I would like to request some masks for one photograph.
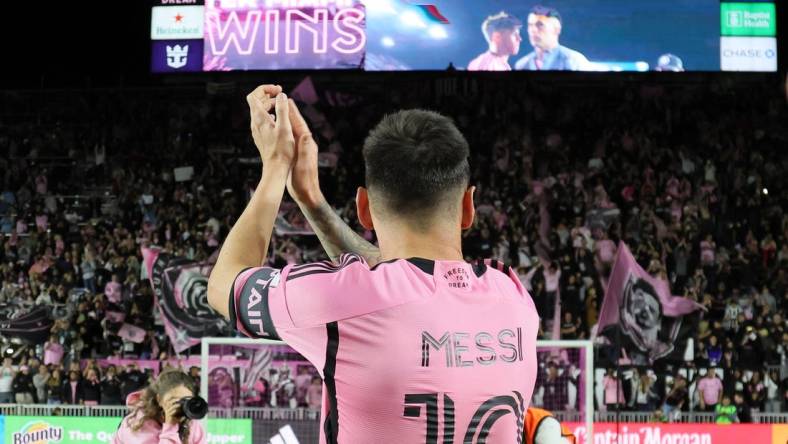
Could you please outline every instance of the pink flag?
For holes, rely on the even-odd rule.
[[[308,105],[312,105],[318,102],[319,98],[315,89],[314,85],[310,76],[306,76],[291,92],[290,95],[293,99],[307,104]]]
[[[663,357],[673,351],[683,316],[703,308],[700,304],[684,297],[672,295],[667,281],[653,277],[646,272],[635,260],[626,244],[621,241],[600,312],[597,330],[601,334],[606,327],[619,328],[621,336],[625,336],[639,351],[648,355],[650,361]]]
[[[125,313],[116,311],[107,311],[105,316],[107,320],[112,321],[110,322],[120,323],[124,322],[126,316]]]
[[[64,350],[62,346],[58,343],[50,342],[46,342],[44,349],[44,364],[48,365],[52,364],[57,365],[61,364],[62,359],[64,354]]]
[[[175,351],[179,353],[200,343],[202,337],[212,337],[226,335],[228,321],[209,307],[207,300],[207,281],[212,267],[211,263],[196,263],[185,258],[171,255],[160,250],[142,247],[143,259],[155,297],[155,304],[161,315],[165,330]]]
[[[144,329],[134,326],[130,324],[124,323],[118,331],[118,336],[122,338],[130,341],[136,343],[140,343],[144,341],[146,333]]]

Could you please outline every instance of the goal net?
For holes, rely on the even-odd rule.
[[[530,405],[550,411],[564,425],[572,431],[579,443],[592,443],[593,411],[594,406],[593,389],[594,374],[593,369],[593,346],[591,341],[581,340],[557,340],[555,341],[537,341],[537,378],[533,396]]]
[[[298,444],[317,443],[319,439],[319,421],[322,392],[322,382],[316,369],[304,358],[290,347],[278,341],[237,338],[202,338],[200,385],[201,395],[208,401],[211,416],[251,420],[253,442],[268,444]]]

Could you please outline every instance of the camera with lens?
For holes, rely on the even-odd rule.
[[[190,397],[186,397],[182,398],[178,401],[183,417],[193,420],[199,420],[206,416],[208,412],[208,404],[204,399],[198,396],[194,396]]]

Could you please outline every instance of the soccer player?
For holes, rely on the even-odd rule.
[[[563,70],[574,71],[590,69],[590,64],[587,58],[579,52],[568,48],[559,44],[559,39],[562,29],[562,20],[558,11],[553,8],[541,6],[534,6],[528,16],[527,29],[529,40],[534,50],[516,62],[515,69],[520,70]]]
[[[283,340],[313,363],[324,380],[321,443],[413,443],[516,442],[523,432],[523,421],[536,379],[536,337],[538,318],[533,302],[513,271],[492,260],[473,265],[462,261],[461,231],[470,227],[474,219],[473,188],[469,186],[468,144],[452,122],[439,114],[420,110],[402,111],[385,117],[370,133],[364,145],[366,186],[358,189],[356,200],[360,223],[378,234],[379,248],[362,240],[333,212],[320,191],[317,172],[317,147],[293,102],[287,100],[280,87],[266,84],[247,96],[252,116],[252,134],[263,161],[262,177],[248,205],[228,235],[209,280],[209,303],[246,336]],[[267,251],[274,222],[286,185],[314,228],[333,261],[288,266],[281,270],[261,266]],[[276,108],[275,120],[268,110]]]
[[[522,23],[519,19],[502,11],[495,15],[487,17],[482,26],[482,31],[488,44],[489,49],[472,60],[468,65],[467,70],[472,71],[510,71],[511,67],[508,62],[509,57],[518,53],[522,38],[520,34],[520,30]]]

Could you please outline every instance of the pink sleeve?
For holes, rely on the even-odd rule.
[[[182,444],[181,440],[178,433],[178,426],[170,423],[165,423],[162,427],[159,437],[158,444]]]
[[[375,309],[367,305],[374,303],[362,297],[372,290],[369,280],[364,277],[370,268],[360,256],[353,254],[344,254],[337,265],[327,261],[294,266],[289,264],[282,271],[264,266],[245,270],[236,277],[230,300],[231,323],[245,336],[272,339],[281,339],[279,332],[322,325]]]
[[[182,444],[182,442],[178,432],[179,427],[177,425],[169,424],[164,424],[160,433],[159,436],[158,444]],[[190,428],[188,444],[207,444],[207,438],[202,424],[198,421],[193,421]]]
[[[203,426],[200,421],[194,421],[191,426],[189,440],[189,444],[207,444],[207,435]]]

